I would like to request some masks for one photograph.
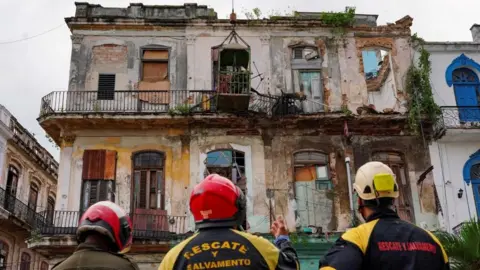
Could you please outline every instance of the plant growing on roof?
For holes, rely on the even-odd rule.
[[[333,27],[332,32],[340,34],[344,34],[345,32],[345,28],[351,27],[353,24],[355,20],[355,12],[356,8],[354,7],[346,7],[344,12],[322,12],[320,16],[320,18],[324,24]]]

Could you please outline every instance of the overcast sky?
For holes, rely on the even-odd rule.
[[[75,11],[74,1],[66,0],[0,0],[0,102],[29,130],[36,135],[37,139],[58,159],[60,153],[45,139],[45,133],[35,120],[38,116],[41,98],[53,91],[62,91],[67,89],[71,46],[70,34],[63,18],[73,16]],[[301,11],[342,11],[347,6],[355,6],[359,14],[379,14],[378,23],[393,22],[408,14],[414,18],[412,30],[425,39],[431,41],[471,41],[470,27],[475,23],[480,23],[478,12],[480,5],[480,0],[337,0],[333,1],[289,0],[271,0],[267,1],[249,0],[235,0],[235,6],[238,16],[243,17],[242,10],[250,10],[257,7],[267,16],[272,10],[281,12],[294,10]],[[231,9],[231,0],[204,0],[196,2],[215,8],[220,18],[226,18]],[[89,3],[101,4],[105,7],[127,7],[130,2],[142,2],[133,0],[98,0]],[[144,0],[143,4],[181,4],[195,1],[182,1],[174,0],[162,1]],[[29,38],[50,30],[54,30],[34,38]],[[11,42],[22,39],[27,40]]]

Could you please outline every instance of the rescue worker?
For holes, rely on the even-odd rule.
[[[159,270],[202,269],[213,269],[217,268],[232,269],[299,269],[299,265],[296,252],[291,243],[283,219],[279,218],[271,225],[271,232],[275,237],[275,245],[263,238],[242,231],[242,226],[246,210],[246,199],[242,191],[228,179],[216,174],[211,174],[193,188],[190,198],[190,207],[196,226],[197,232],[192,236],[177,245],[167,253],[159,266]]]
[[[342,235],[320,263],[320,270],[381,270],[385,269],[394,270],[418,270],[422,269],[437,270],[450,270],[447,254],[439,241],[433,234],[399,218],[394,207],[394,201],[399,195],[398,187],[393,171],[386,165],[380,162],[369,162],[359,168],[355,178],[354,189],[358,196],[358,210],[366,223],[349,230]]]
[[[79,245],[74,253],[66,259],[53,266],[52,270],[77,269],[77,268],[88,269],[106,269],[139,270],[138,266],[127,258],[123,254],[129,251],[132,243],[132,224],[129,216],[123,209],[114,203],[109,201],[101,201],[90,206],[82,216],[79,223],[76,234]]]

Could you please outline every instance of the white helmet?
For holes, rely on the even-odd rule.
[[[395,175],[390,167],[381,162],[372,161],[374,162],[369,162],[360,167],[357,172],[355,177],[354,188],[358,195],[363,200],[374,200],[378,198],[396,198],[399,196],[398,187]]]

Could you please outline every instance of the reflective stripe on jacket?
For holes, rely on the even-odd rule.
[[[189,270],[204,269],[268,269],[272,270],[277,269],[299,269],[299,265],[296,252],[289,240],[281,240],[277,241],[276,246],[264,238],[255,236],[251,234],[227,228],[213,228],[200,231],[177,245],[167,253],[160,265],[159,270],[174,270],[185,269]]]
[[[366,223],[351,229],[342,235],[320,263],[320,270],[381,270],[385,269],[396,270],[446,270],[450,269],[447,255],[443,247],[437,238],[433,234],[399,218],[397,214],[392,210],[382,210],[382,212],[378,212],[369,217]]]

